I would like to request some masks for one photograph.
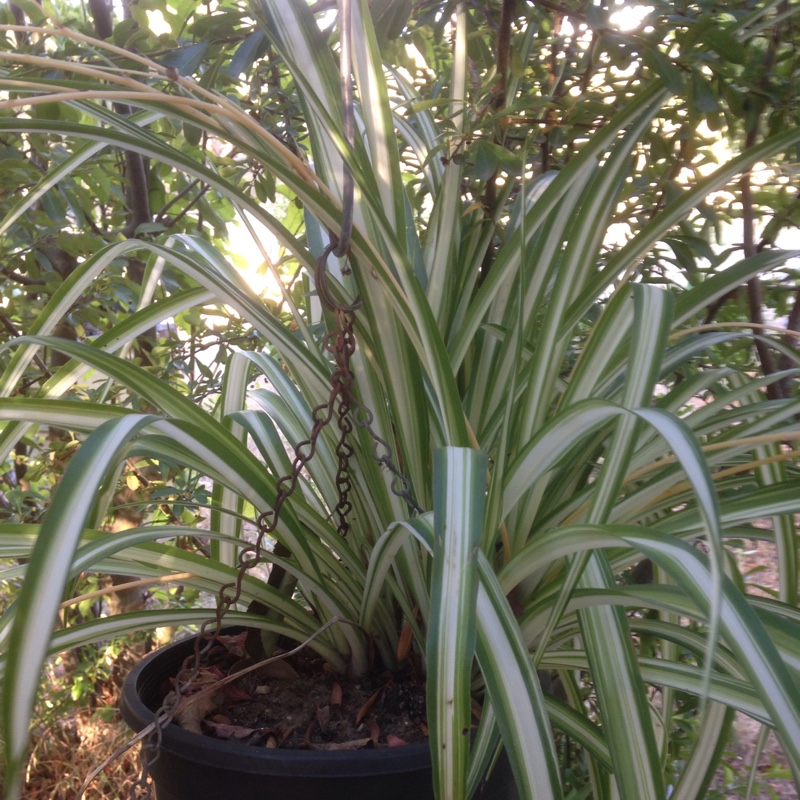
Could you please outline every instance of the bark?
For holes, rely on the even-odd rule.
[[[755,213],[752,195],[751,174],[749,170],[742,175],[740,182],[741,200],[743,212],[744,257],[751,257],[759,251],[755,241]],[[748,282],[747,289],[749,320],[757,326],[764,324],[761,279],[757,276]],[[781,36],[781,27],[776,25],[763,59],[759,85],[766,92],[774,65]],[[763,337],[761,328],[754,327],[755,347],[763,372],[767,376],[774,374],[777,368],[771,349]],[[751,149],[757,142],[761,113],[758,113],[746,133],[744,150]],[[782,381],[772,383],[765,388],[768,399],[780,399],[789,395],[784,393],[789,389]],[[787,6],[786,0],[780,4],[780,9],[785,10]],[[759,102],[758,98],[753,98],[750,102]]]
[[[787,321],[787,330],[795,333],[800,332],[800,288],[798,288],[795,295],[795,301]],[[781,371],[787,370],[797,365],[789,355],[783,354],[779,357],[778,368]],[[787,398],[791,396],[792,390],[792,378],[784,377],[779,382],[782,395]],[[786,346],[796,350],[800,341],[798,337],[788,333],[782,338]]]
[[[516,0],[503,0],[500,24],[497,35],[497,53],[496,57],[497,83],[495,94],[491,106],[493,111],[498,112],[505,107],[510,58],[511,29],[516,10]],[[494,226],[497,209],[498,181],[498,174],[496,170],[487,181],[483,202],[489,222]],[[493,242],[489,245],[482,261],[478,283],[482,283],[488,275],[494,260],[495,246]],[[502,136],[494,134],[494,143],[502,145]]]
[[[97,37],[101,39],[107,39],[111,37],[113,33],[113,18],[110,3],[106,0],[88,0],[89,7]]]

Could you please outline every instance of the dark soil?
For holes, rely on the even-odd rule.
[[[185,713],[177,715],[176,720],[188,729],[253,746],[293,749],[322,749],[335,750],[398,746],[426,740],[425,687],[410,674],[398,674],[387,671],[357,680],[349,680],[336,674],[311,651],[304,652],[251,672],[208,695],[208,699],[188,706]],[[219,638],[224,645],[215,646],[197,679],[197,688],[202,689],[253,664],[244,650],[243,635]]]

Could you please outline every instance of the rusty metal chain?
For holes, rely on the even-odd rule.
[[[353,331],[354,311],[337,308],[335,312],[335,328],[325,337],[324,348],[334,356],[336,367],[330,377],[331,390],[328,399],[313,410],[312,415],[314,422],[309,438],[295,446],[295,454],[290,472],[276,482],[276,496],[271,508],[263,512],[257,519],[258,534],[254,543],[242,548],[239,553],[236,580],[220,586],[214,618],[205,621],[200,627],[191,670],[187,667],[179,677],[183,682],[198,669],[202,656],[211,648],[218,637],[227,611],[241,599],[244,576],[263,561],[265,538],[274,534],[279,523],[281,509],[297,488],[301,473],[316,454],[319,436],[335,417],[340,430],[340,437],[336,449],[339,464],[335,483],[339,489],[339,500],[335,510],[339,520],[338,529],[343,536],[348,532],[347,514],[352,507],[348,497],[351,486],[348,465],[353,449],[346,440],[352,429],[349,410],[352,399],[353,376],[348,363],[355,350],[355,337]],[[320,260],[327,258],[327,249]]]
[[[144,754],[144,744],[140,756],[140,773],[139,778],[135,781],[130,790],[129,796],[129,800],[151,800],[152,796],[152,785],[149,778],[148,762]]]
[[[374,441],[372,454],[376,462],[393,474],[390,491],[405,500],[412,515],[423,512],[414,499],[409,481],[392,461],[392,450],[386,441],[377,435],[372,426],[375,417],[353,394],[353,375],[349,363],[355,351],[354,313],[361,305],[360,299],[349,305],[343,305],[331,294],[326,281],[326,264],[329,256],[346,257],[349,253],[354,211],[354,180],[345,158],[343,188],[342,223],[338,236],[330,231],[330,242],[316,263],[314,280],[320,301],[334,314],[335,328],[324,338],[324,349],[334,357],[335,367],[330,377],[331,391],[327,400],[312,411],[313,426],[308,439],[297,444],[290,472],[277,481],[275,499],[271,508],[260,515],[257,521],[258,533],[255,542],[240,549],[235,580],[220,587],[214,617],[202,623],[196,638],[194,654],[187,659],[174,682],[174,690],[156,714],[153,734],[144,740],[140,752],[141,774],[131,790],[130,800],[152,800],[152,785],[148,777],[149,769],[159,756],[163,731],[172,720],[180,703],[183,689],[193,681],[199,671],[203,655],[209,651],[219,637],[227,611],[240,601],[245,575],[263,560],[265,539],[276,531],[283,505],[296,490],[303,470],[315,455],[319,436],[335,417],[340,436],[335,448],[338,464],[335,482],[338,492],[338,502],[332,513],[335,517],[339,534],[345,538],[349,531],[349,515],[354,507],[349,499],[352,486],[349,464],[355,450],[349,442],[355,425],[367,431]],[[354,139],[354,115],[351,76],[350,32],[351,20],[350,0],[340,0],[341,24],[341,51],[340,62],[344,131],[346,141],[352,150]]]
[[[335,327],[324,339],[323,348],[334,357],[335,367],[330,377],[331,390],[328,399],[311,412],[314,423],[308,439],[295,446],[295,455],[290,472],[276,482],[276,496],[271,508],[261,514],[257,521],[258,533],[255,542],[240,549],[235,580],[220,587],[214,616],[203,622],[196,637],[194,653],[187,659],[174,682],[175,689],[156,713],[154,732],[143,744],[140,753],[141,773],[131,790],[131,800],[150,800],[152,787],[148,777],[149,769],[158,757],[163,729],[172,721],[182,696],[182,689],[193,681],[199,671],[203,655],[207,653],[219,637],[226,613],[241,600],[245,575],[263,561],[265,538],[276,532],[282,507],[296,490],[302,472],[315,455],[319,437],[325,427],[336,417],[340,435],[335,450],[338,461],[336,484],[339,494],[338,504],[332,512],[338,519],[337,529],[343,537],[349,532],[348,514],[353,508],[348,496],[352,487],[349,470],[349,460],[354,451],[348,440],[354,429],[350,411],[353,402],[353,376],[349,363],[356,347],[354,331],[354,311],[360,303],[350,306],[342,306],[332,301]],[[325,263],[334,247],[332,243],[325,250],[318,261],[315,274],[323,301],[331,300],[325,281]],[[146,750],[153,750],[154,756],[148,757]]]
[[[354,452],[353,448],[348,441],[353,430],[350,412],[351,406],[355,401],[353,395],[353,375],[350,368],[350,360],[355,351],[356,342],[353,330],[354,320],[354,311],[335,309],[336,320],[335,337],[326,337],[325,348],[333,354],[337,368],[331,378],[332,385],[338,383],[338,390],[336,415],[340,436],[335,449],[338,461],[338,468],[335,481],[339,494],[339,499],[334,512],[337,517],[337,531],[345,538],[349,531],[348,517],[352,507],[349,497],[352,486],[349,470],[349,461]]]
[[[351,407],[354,411],[353,418],[354,424],[368,432],[373,441],[372,455],[374,460],[388,471],[393,477],[390,486],[391,492],[405,501],[412,516],[424,513],[414,497],[410,482],[393,460],[393,453],[389,444],[375,432],[373,428],[374,416],[368,408],[354,398],[351,401]]]
[[[325,284],[324,263],[334,247],[330,245],[322,254],[317,264],[316,281],[323,301],[331,308],[335,321],[334,329],[324,339],[323,348],[333,356],[335,365],[330,377],[331,390],[328,399],[312,411],[313,426],[309,438],[297,444],[290,472],[277,481],[275,499],[271,508],[260,515],[257,521],[258,533],[255,542],[239,550],[236,579],[220,587],[214,616],[202,624],[196,637],[194,654],[188,658],[174,683],[175,689],[156,714],[154,732],[143,744],[140,753],[141,775],[131,789],[130,800],[152,800],[152,786],[148,777],[149,769],[158,757],[163,730],[173,719],[182,695],[182,688],[192,682],[200,668],[202,657],[213,645],[220,634],[226,612],[240,601],[245,574],[263,561],[265,538],[272,535],[278,527],[281,509],[297,488],[302,471],[316,454],[318,440],[324,428],[336,418],[339,436],[335,451],[339,463],[335,482],[339,493],[338,503],[332,513],[337,517],[337,531],[344,537],[349,531],[348,514],[353,509],[349,497],[352,486],[348,462],[355,451],[349,441],[355,426],[366,430],[373,441],[372,455],[374,460],[392,475],[391,491],[405,501],[412,516],[423,512],[413,495],[410,482],[394,462],[391,446],[373,429],[374,417],[371,411],[353,396],[354,377],[349,364],[356,348],[354,311],[360,303],[349,306],[340,305],[333,301]],[[147,749],[153,750],[154,755],[148,759]]]

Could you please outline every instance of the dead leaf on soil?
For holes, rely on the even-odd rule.
[[[413,638],[413,630],[410,621],[407,620],[404,624],[401,634],[398,641],[397,652],[397,657],[399,661],[403,661],[407,659],[409,655]],[[415,620],[419,621],[419,607],[414,607],[413,612]]]
[[[377,745],[379,740],[380,733],[380,729],[377,723],[374,719],[367,720],[367,726],[370,732],[370,738],[373,743]]]
[[[192,680],[183,690],[183,696],[189,696],[204,689],[208,686],[218,682],[224,678],[224,675],[220,669],[215,666],[209,666],[207,667],[201,667]]]
[[[263,733],[262,729],[257,729],[230,724],[219,723],[209,720],[205,720],[204,723],[213,733],[218,739],[233,739],[244,740]]]
[[[296,729],[296,726],[289,726],[283,729],[279,729],[280,736],[281,738],[281,742],[283,742],[293,734]]]
[[[384,687],[381,687],[363,704],[356,717],[355,724],[359,725],[367,714],[368,714],[375,704]]]
[[[225,700],[230,703],[245,702],[252,700],[251,695],[243,689],[233,684],[227,684],[224,688]]]
[[[217,642],[224,646],[230,654],[242,658],[248,657],[245,647],[246,635],[246,631],[241,633],[234,635],[221,635],[217,637]]]
[[[398,643],[396,655],[399,661],[403,661],[407,658],[410,651],[413,635],[413,630],[410,623],[407,620],[404,624]]]
[[[342,702],[343,692],[342,688],[340,684],[335,682],[332,687],[331,691],[330,706],[340,706]]]
[[[220,691],[212,691],[207,694],[199,696],[192,702],[184,702],[178,706],[175,715],[175,721],[182,727],[195,733],[202,734],[202,730],[200,724],[203,719],[219,706]]]
[[[271,662],[258,669],[258,677],[276,680],[295,680],[300,676],[295,669],[285,660]]]
[[[352,740],[347,742],[337,743],[335,742],[318,744],[313,742],[310,746],[311,749],[316,750],[341,751],[362,749],[372,742],[371,738],[367,738]]]
[[[330,706],[324,706],[326,707],[317,708],[316,713],[317,720],[321,729],[324,730],[326,727],[330,719],[331,711]]]
[[[405,746],[409,743],[400,737],[390,734],[386,736],[386,741],[389,747],[396,747]]]

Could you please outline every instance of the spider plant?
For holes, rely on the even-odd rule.
[[[408,623],[426,670],[437,798],[468,798],[502,741],[523,798],[563,797],[557,742],[566,736],[579,747],[594,798],[697,798],[708,788],[736,708],[775,730],[796,776],[800,765],[800,656],[795,515],[800,499],[790,445],[798,436],[798,400],[766,401],[766,378],[718,364],[707,354],[744,333],[692,327],[711,302],[795,254],[770,249],[692,286],[666,290],[636,279],[638,262],[698,204],[754,164],[798,144],[800,131],[779,134],[729,161],[667,203],[625,244],[609,251],[604,239],[633,150],[670,94],[656,82],[631,96],[610,124],[595,130],[561,172],[520,179],[491,224],[464,200],[465,164],[438,156],[467,129],[468,90],[466,10],[456,9],[448,118],[443,122],[400,76],[384,71],[366,2],[356,3],[352,28],[359,133],[351,149],[343,133],[337,62],[305,3],[253,2],[250,10],[293,77],[308,133],[306,159],[289,150],[226,96],[150,60],[66,29],[38,31],[82,45],[86,59],[61,61],[54,76],[52,57],[0,53],[6,104],[64,103],[77,110],[78,121],[0,117],[1,131],[86,140],[6,216],[4,230],[41,195],[103,147],[129,149],[205,182],[230,200],[244,218],[262,223],[307,274],[342,221],[342,162],[346,162],[356,184],[355,221],[348,264],[328,258],[337,299],[363,301],[356,314],[355,394],[374,414],[373,428],[390,446],[424,513],[414,516],[374,457],[372,436],[358,426],[352,435],[350,532],[344,539],[334,525],[337,432],[326,428],[298,488],[282,510],[269,561],[292,577],[281,588],[251,574],[226,621],[303,641],[334,617],[354,624],[332,625],[309,644],[338,672],[368,671],[373,647],[383,665],[396,668],[399,631]],[[215,249],[199,238],[180,234],[163,241],[121,240],[87,258],[57,291],[31,330],[3,348],[10,358],[0,383],[0,448],[5,458],[25,431],[48,424],[72,431],[82,439],[40,525],[0,525],[2,555],[16,562],[1,577],[22,580],[22,590],[0,623],[3,733],[10,797],[16,798],[44,659],[68,648],[146,627],[200,624],[209,616],[205,608],[152,610],[99,618],[55,630],[57,612],[79,574],[92,571],[160,580],[179,573],[186,585],[211,594],[230,580],[250,522],[274,504],[277,480],[291,468],[286,446],[308,438],[314,407],[328,398],[332,364],[320,341],[334,323],[309,292],[284,296],[294,324],[282,323]],[[209,411],[126,357],[126,346],[144,331],[188,308],[230,307],[264,339],[261,352],[238,352],[227,365],[223,392]],[[175,537],[197,535],[195,528],[149,523],[115,535],[101,531],[123,466],[129,459],[186,465],[213,481],[208,554],[178,548]],[[304,207],[304,230],[292,234],[266,205],[147,127],[163,117],[226,142],[270,175]],[[132,252],[149,261],[137,312],[91,341],[72,342],[50,336],[56,324],[116,257]],[[772,601],[747,594],[725,540],[758,535],[775,544],[781,595]],[[703,735],[681,769],[670,764],[668,748],[678,699],[697,695]],[[31,397],[14,396],[24,370],[42,346],[70,357]],[[108,380],[107,403],[77,399],[70,390],[89,374]],[[423,220],[414,217],[407,194],[411,170],[433,201]],[[654,564],[652,583],[625,583],[619,576],[646,557]],[[484,702],[477,737],[470,742],[470,698]],[[491,242],[499,240],[491,269],[481,282],[480,267]],[[541,671],[559,680],[563,694],[542,690]],[[182,273],[189,288],[160,280],[165,268]],[[246,610],[251,601],[269,608],[269,616]],[[749,527],[763,517],[773,521],[770,530]],[[144,400],[151,413],[134,411],[134,400]],[[266,387],[247,390],[257,374]]]

